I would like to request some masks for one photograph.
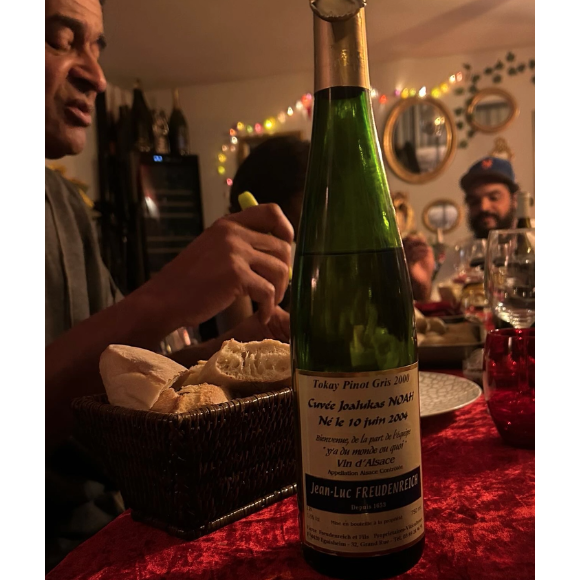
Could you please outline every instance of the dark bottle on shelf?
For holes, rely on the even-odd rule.
[[[109,155],[115,155],[117,151],[117,143],[118,139],[117,132],[118,127],[116,117],[115,92],[115,88],[113,87],[107,90],[107,147]]]
[[[134,85],[133,96],[133,102],[131,110],[132,144],[135,150],[141,152],[148,152],[153,151],[154,147],[153,122],[151,113],[146,103],[139,79]]]
[[[127,104],[123,103],[119,108],[116,132],[117,145],[116,150],[117,155],[122,156],[127,154],[132,148],[132,131],[131,112],[130,108]]]
[[[187,123],[184,115],[180,107],[178,89],[173,89],[173,107],[169,121],[169,140],[171,153],[177,155],[188,155],[190,151],[189,144],[189,132]]]

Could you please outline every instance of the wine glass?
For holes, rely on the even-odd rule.
[[[457,278],[464,282],[479,282],[483,281],[487,243],[487,239],[473,239],[465,242],[461,243],[456,246],[457,258],[455,266]]]
[[[530,228],[504,230],[493,230],[489,233],[485,266],[485,285],[487,298],[493,313],[494,317],[518,329],[531,327],[535,321],[535,230]]]
[[[487,243],[486,239],[473,239],[458,245],[457,249],[456,274],[455,281],[463,285],[460,301],[462,311],[466,319],[476,322],[484,322],[486,318],[487,302],[484,286],[484,269]]]

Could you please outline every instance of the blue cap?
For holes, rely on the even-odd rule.
[[[498,182],[505,183],[509,188],[511,193],[518,191],[519,187],[515,181],[515,176],[513,168],[510,161],[502,158],[494,157],[487,157],[480,160],[470,167],[466,174],[461,178],[460,183],[461,188],[467,193],[474,183],[483,183]]]

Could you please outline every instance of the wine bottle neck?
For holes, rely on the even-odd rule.
[[[335,22],[328,22],[314,14],[315,71],[315,91],[341,86],[358,87],[370,89],[364,8],[361,8],[357,14],[347,20]]]
[[[531,216],[530,208],[531,204],[531,196],[526,192],[518,192],[517,196],[517,200],[516,215],[517,220],[525,219],[529,219]]]
[[[309,172],[306,182],[303,212],[311,216],[311,223],[321,219],[316,226],[300,229],[299,240],[302,248],[314,253],[337,253],[358,250],[371,251],[401,246],[394,210],[389,194],[374,123],[370,92],[362,87],[339,86],[319,90],[315,96],[312,134],[309,163]],[[349,227],[345,227],[345,216],[348,216]]]
[[[108,101],[108,109],[113,112],[116,110],[115,89],[112,87],[106,91],[106,97]]]
[[[176,110],[180,108],[179,101],[179,93],[177,89],[174,89],[173,92],[173,108]]]
[[[141,106],[146,103],[145,102],[144,94],[140,88],[134,88],[133,93],[133,106],[137,105]]]

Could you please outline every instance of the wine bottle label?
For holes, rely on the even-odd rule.
[[[416,363],[407,367],[366,373],[324,373],[295,370],[295,379],[300,417],[302,464],[302,492],[304,497],[303,532],[304,543],[320,551],[348,556],[373,556],[399,550],[420,540],[424,533],[421,464],[418,368]]]

